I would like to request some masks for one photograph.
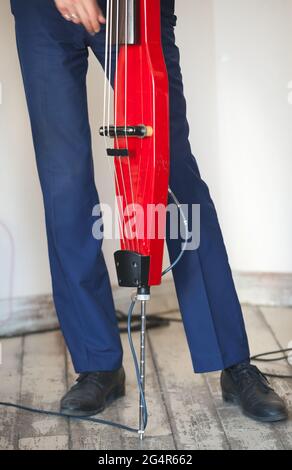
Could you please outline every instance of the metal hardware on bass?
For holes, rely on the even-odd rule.
[[[124,287],[134,287],[139,288],[144,287],[148,287],[148,282],[150,261],[150,257],[141,255],[132,251],[121,250],[114,253],[114,255],[117,273],[119,286]]]
[[[153,130],[151,126],[140,125],[138,126],[116,126],[118,127],[112,126],[103,128],[102,126],[100,129],[100,135],[104,137],[104,136],[113,138],[124,137],[138,137],[142,138],[147,137],[152,137],[153,133]]]

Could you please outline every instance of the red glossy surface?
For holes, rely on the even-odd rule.
[[[150,255],[150,265],[149,286],[160,284],[161,280],[165,230],[165,208],[168,197],[169,165],[169,120],[168,79],[161,43],[160,18],[160,0],[137,0],[139,24],[138,33],[138,44],[120,47],[115,87],[115,124],[119,126],[144,124],[153,128],[153,135],[142,139],[138,138],[122,138],[116,139],[115,148],[129,148],[129,157],[115,158],[116,174],[116,189],[117,195],[122,197],[122,203],[120,209],[122,225],[121,236],[121,248],[137,252],[144,255]],[[160,205],[159,216],[155,216],[154,206]],[[156,219],[156,231],[153,227]]]

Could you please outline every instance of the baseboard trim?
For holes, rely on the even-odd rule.
[[[277,273],[235,272],[233,274],[235,283],[240,300],[242,304],[267,306],[292,307],[292,273]]]
[[[6,300],[0,300],[0,337],[13,336],[55,329],[59,327],[51,295],[42,295],[33,297],[15,298],[10,302]],[[292,306],[292,274],[240,273],[234,273],[234,279],[240,300],[242,304],[273,306],[285,307]],[[173,282],[171,281],[166,281],[160,286],[152,289],[152,295],[148,310],[149,313],[163,313],[178,310],[178,305]],[[113,287],[116,308],[126,312],[129,305],[129,301],[132,289],[122,289],[117,287]]]
[[[56,329],[59,325],[51,295],[39,295],[39,296],[16,298],[11,301],[5,300],[0,300],[0,337],[8,337]],[[152,289],[151,298],[148,308],[148,313],[163,313],[178,309],[177,301],[173,283],[168,281],[159,286]],[[128,310],[130,299],[133,289],[122,289],[118,287],[113,287],[113,292],[116,308],[125,312]]]

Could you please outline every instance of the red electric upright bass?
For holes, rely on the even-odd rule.
[[[108,0],[107,11],[105,58],[105,70],[107,78],[104,91],[104,116],[100,133],[104,138],[107,158],[113,171],[119,216],[119,224],[121,247],[114,255],[119,285],[123,287],[133,287],[138,290],[134,300],[141,302],[140,378],[140,412],[139,431],[141,440],[145,429],[145,401],[143,396],[145,387],[145,350],[146,304],[150,297],[150,287],[161,283],[163,257],[165,234],[166,208],[168,197],[169,167],[169,106],[168,79],[161,42],[160,9],[160,0]],[[114,95],[110,89],[110,83],[114,84]]]

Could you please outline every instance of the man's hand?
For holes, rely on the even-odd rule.
[[[100,8],[98,4],[97,0],[55,0],[56,7],[64,18],[77,24],[82,24],[90,34],[94,34],[100,32],[100,24],[106,21]]]

